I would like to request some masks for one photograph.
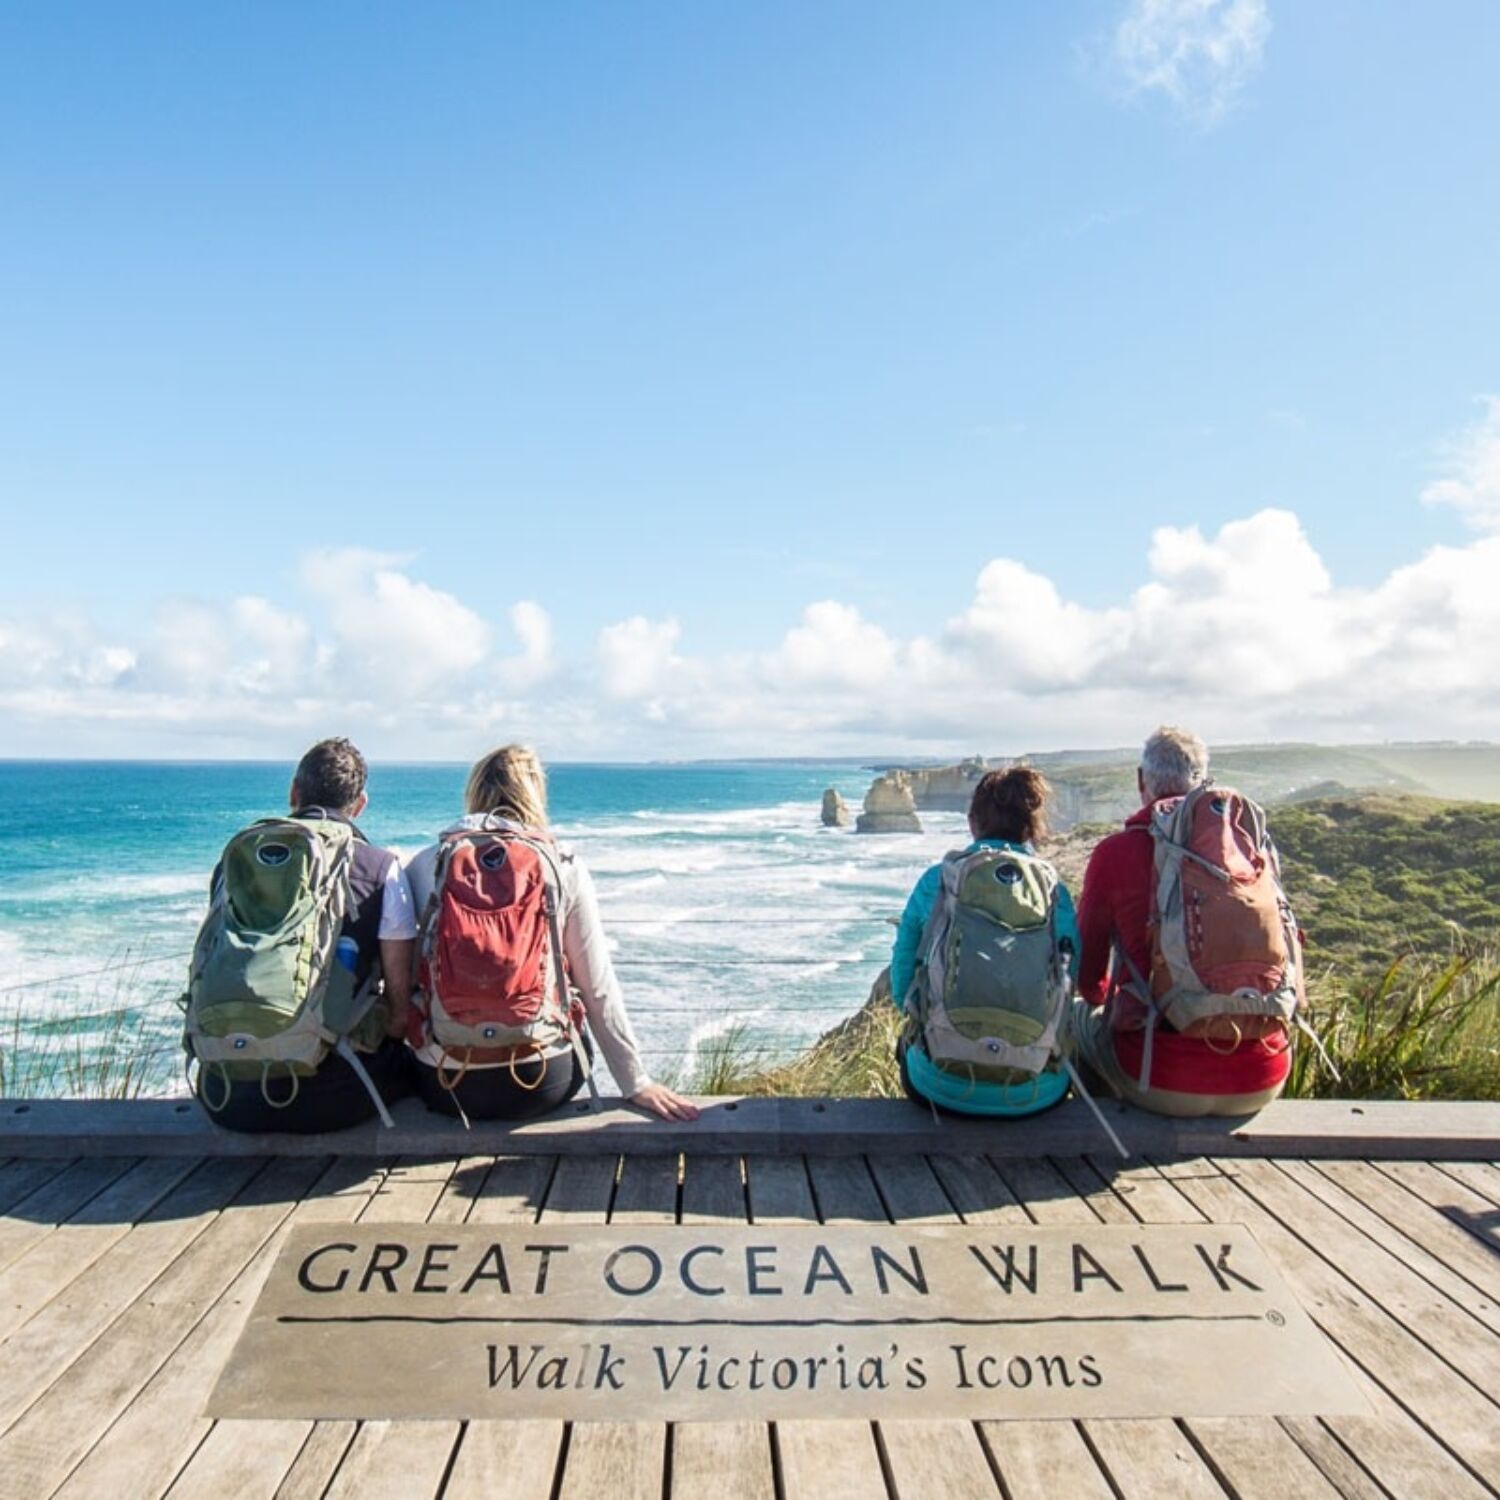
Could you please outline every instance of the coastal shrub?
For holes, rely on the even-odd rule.
[[[1329,976],[1314,986],[1308,1017],[1338,1071],[1337,1078],[1319,1053],[1303,1038],[1296,1048],[1286,1094],[1291,1097],[1393,1099],[1500,1099],[1500,959],[1491,953],[1438,959],[1404,956],[1389,964],[1378,976],[1352,979]]]

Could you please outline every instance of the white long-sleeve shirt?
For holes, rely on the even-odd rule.
[[[563,949],[572,984],[579,992],[592,1034],[621,1093],[629,1098],[651,1082],[625,1008],[622,990],[613,967],[598,908],[593,881],[586,868],[566,845],[556,844],[554,849],[561,878],[560,920]],[[406,869],[417,914],[423,915],[432,891],[439,845],[435,842],[414,855]],[[430,1043],[416,1052],[418,1059],[436,1067],[443,1062],[441,1049]],[[488,819],[475,813],[452,825],[445,833],[484,827]],[[565,1041],[555,1051],[569,1050]],[[506,824],[519,832],[521,825]]]

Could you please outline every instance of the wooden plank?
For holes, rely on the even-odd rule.
[[[310,1422],[214,1422],[200,1415],[204,1400],[222,1368],[291,1224],[307,1222],[339,1222],[354,1219],[375,1194],[382,1172],[367,1161],[333,1161],[199,1323],[76,1468],[58,1493],[70,1500],[111,1500],[123,1492],[135,1496],[160,1495],[173,1485],[172,1493],[222,1496],[228,1487],[241,1494],[272,1495],[306,1441]],[[203,1462],[202,1446],[209,1437],[217,1438]]]
[[[425,1500],[438,1494],[458,1433],[458,1423],[366,1421],[360,1427],[325,1494],[325,1500]]]
[[[304,1158],[273,1163],[188,1246],[155,1281],[26,1412],[0,1440],[0,1494],[51,1494],[168,1358],[291,1211],[303,1191],[319,1173],[318,1161]]]
[[[869,1159],[868,1165],[889,1216],[894,1221],[906,1223],[954,1222],[955,1212],[930,1163],[923,1157],[893,1156],[874,1156]]]
[[[321,1500],[332,1474],[337,1470],[355,1435],[357,1424],[351,1421],[330,1421],[317,1423],[276,1493],[276,1500]]]
[[[1114,1494],[1076,1424],[1068,1421],[984,1421],[978,1424],[982,1438],[1012,1500],[1029,1500],[1033,1497],[1057,1496],[1072,1500],[1113,1500]]]
[[[745,1223],[748,1215],[747,1190],[741,1161],[737,1157],[690,1155],[684,1158],[681,1198],[681,1222],[689,1224]],[[673,1472],[675,1481],[677,1467],[674,1448]]]
[[[506,1500],[548,1500],[552,1494],[565,1427],[562,1422],[522,1420],[518,1421],[477,1421],[466,1424],[447,1484],[443,1488],[444,1500],[487,1500],[502,1490]]]
[[[650,1224],[669,1224],[677,1222],[679,1162],[675,1156],[627,1157],[622,1161],[611,1213],[611,1222]]]
[[[1354,1279],[1364,1295],[1483,1391],[1500,1391],[1500,1343],[1476,1318],[1416,1274],[1389,1248],[1394,1236],[1371,1239],[1359,1231],[1271,1162],[1238,1162],[1234,1170],[1240,1184],[1303,1241]],[[1492,1407],[1496,1428],[1496,1475],[1500,1479],[1500,1407]]]
[[[557,1165],[555,1159],[543,1157],[501,1157],[495,1160],[474,1204],[470,1217],[477,1222],[537,1222]]]
[[[665,1422],[584,1422],[571,1422],[559,1495],[592,1498],[600,1494],[657,1499],[663,1492],[668,1434]],[[618,1182],[613,1182],[612,1162],[599,1161],[592,1178],[567,1171],[569,1162],[562,1163],[543,1212],[544,1221],[550,1216],[559,1187],[569,1196],[569,1216],[579,1220],[630,1223],[676,1223],[679,1191],[677,1157],[628,1157],[619,1164]],[[597,1207],[589,1207],[591,1192]]]
[[[1455,1223],[1366,1164],[1350,1162],[1329,1163],[1333,1173],[1323,1173],[1316,1164],[1290,1162],[1277,1164],[1288,1176],[1466,1310],[1495,1333],[1500,1335],[1500,1256],[1488,1251]]]
[[[1169,1495],[1179,1500],[1220,1500],[1225,1492],[1183,1432],[1173,1422],[1162,1420],[1094,1420],[1084,1423],[1089,1443],[1118,1492],[1128,1500]]]
[[[619,1158],[610,1156],[567,1157],[560,1160],[540,1216],[540,1222],[562,1222],[570,1219],[580,1222],[605,1222],[613,1195]]]
[[[265,1163],[246,1158],[230,1162],[212,1161],[198,1167],[125,1236],[0,1345],[0,1431],[9,1427],[170,1265],[176,1256],[214,1223],[220,1210],[259,1172]]]
[[[1491,1163],[1465,1162],[1443,1159],[1431,1163],[1439,1170],[1488,1200],[1492,1204],[1500,1207],[1500,1166]],[[1388,1166],[1389,1160],[1383,1160],[1380,1165]]]
[[[672,1428],[670,1494],[673,1500],[773,1500],[775,1493],[771,1434],[767,1423],[757,1422],[679,1423]]]
[[[361,1217],[374,1221],[423,1222],[429,1215],[456,1168],[456,1159],[436,1162],[421,1158],[413,1159],[401,1158],[394,1163],[381,1179],[374,1197]]]
[[[1494,1276],[1500,1272],[1500,1209],[1484,1194],[1472,1188],[1462,1176],[1453,1176],[1429,1163],[1385,1161],[1372,1164],[1374,1168],[1438,1211],[1450,1223],[1467,1237],[1469,1253],[1467,1263],[1472,1267],[1484,1266],[1485,1271],[1479,1283],[1494,1293]],[[1473,1241],[1477,1241],[1481,1253],[1475,1257]],[[1460,1171],[1465,1164],[1452,1164]]]
[[[131,1230],[133,1222],[148,1212],[192,1170],[192,1162],[176,1158],[159,1158],[140,1161],[77,1213],[0,1273],[0,1341],[9,1336]]]
[[[950,1420],[890,1421],[878,1423],[877,1434],[885,1455],[892,1490],[899,1500],[996,1500],[1002,1493],[973,1422],[954,1419]]]
[[[71,1218],[134,1164],[133,1158],[83,1158],[48,1179],[13,1207],[0,1221],[0,1268],[7,1266],[61,1223]]]
[[[807,1168],[817,1205],[819,1220],[826,1223],[888,1223],[888,1216],[863,1158],[840,1157],[808,1157]]]
[[[603,1495],[615,1500],[661,1500],[665,1472],[667,1429],[664,1423],[572,1422],[558,1500],[596,1500]]]
[[[462,1158],[458,1161],[445,1181],[441,1195],[428,1216],[428,1222],[457,1223],[467,1222],[493,1168],[495,1159],[487,1155]]]
[[[1310,1316],[1399,1409],[1415,1420],[1409,1425],[1390,1421],[1390,1409],[1377,1408],[1376,1418],[1330,1418],[1329,1425],[1390,1493],[1457,1497],[1484,1493],[1451,1459],[1455,1457],[1466,1467],[1493,1466],[1493,1410],[1457,1375],[1365,1296],[1354,1278],[1324,1260],[1216,1165],[1211,1177],[1200,1162],[1174,1176],[1173,1181],[1213,1222],[1248,1223]]]
[[[1282,1428],[1338,1493],[1348,1500],[1387,1500],[1389,1493],[1357,1460],[1326,1423],[1314,1418],[1286,1418],[1281,1421]],[[1374,1419],[1359,1419],[1368,1422]]]
[[[1220,1419],[1197,1418],[1183,1426],[1222,1485],[1236,1500],[1283,1500],[1290,1495],[1302,1500],[1338,1500],[1340,1491],[1281,1426],[1272,1420]]]
[[[0,1171],[0,1213],[9,1213],[11,1209],[44,1184],[70,1167],[76,1158],[70,1155],[40,1156],[33,1159],[12,1159]]]
[[[962,1156],[943,1155],[930,1157],[929,1163],[953,1207],[964,1222],[974,1224],[1002,1224],[1023,1225],[1031,1221],[1011,1190],[989,1160],[981,1156]]]
[[[804,1160],[799,1157],[757,1156],[745,1158],[747,1198],[753,1223],[784,1224],[816,1222],[817,1210]]]
[[[776,1423],[775,1436],[783,1500],[825,1500],[831,1496],[869,1497],[888,1494],[872,1425],[865,1422],[826,1422],[801,1421]]]
[[[1043,1158],[1030,1161],[1005,1160],[994,1163],[1000,1174],[1033,1221],[1042,1224],[1077,1224],[1098,1222],[1098,1215],[1081,1198],[1053,1163]]]
[[[326,1495],[396,1500],[436,1495],[463,1434],[459,1421],[362,1421],[330,1484]],[[469,1158],[464,1161],[416,1159],[398,1162],[360,1217],[374,1221],[397,1220],[404,1222],[464,1222],[481,1200],[493,1163],[489,1158]],[[403,1474],[410,1476],[405,1488],[390,1488],[391,1476],[399,1480]]]

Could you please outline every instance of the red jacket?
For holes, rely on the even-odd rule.
[[[1149,827],[1150,809],[1143,807],[1127,819],[1123,830],[1101,840],[1090,857],[1077,914],[1082,949],[1078,986],[1082,998],[1092,1005],[1107,1004],[1117,1061],[1130,1076],[1140,1077],[1146,1010],[1139,1000],[1119,987],[1132,976],[1123,963],[1119,975],[1111,972],[1116,942],[1143,976],[1150,974],[1154,849]],[[1219,1052],[1201,1040],[1180,1035],[1160,1021],[1153,1040],[1150,1086],[1179,1092],[1216,1095],[1258,1092],[1281,1084],[1289,1069],[1289,1055],[1285,1050],[1270,1051],[1258,1041],[1244,1041],[1232,1053]]]

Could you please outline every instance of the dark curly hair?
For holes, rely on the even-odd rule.
[[[976,784],[969,810],[970,827],[976,838],[1001,839],[1016,843],[1036,843],[1047,836],[1046,806],[1051,796],[1051,787],[1041,773],[1027,766],[1014,766],[1003,771],[990,771]]]
[[[294,796],[299,807],[318,807],[341,812],[354,806],[366,788],[367,764],[360,751],[347,738],[329,738],[311,747],[300,760],[293,778]]]

